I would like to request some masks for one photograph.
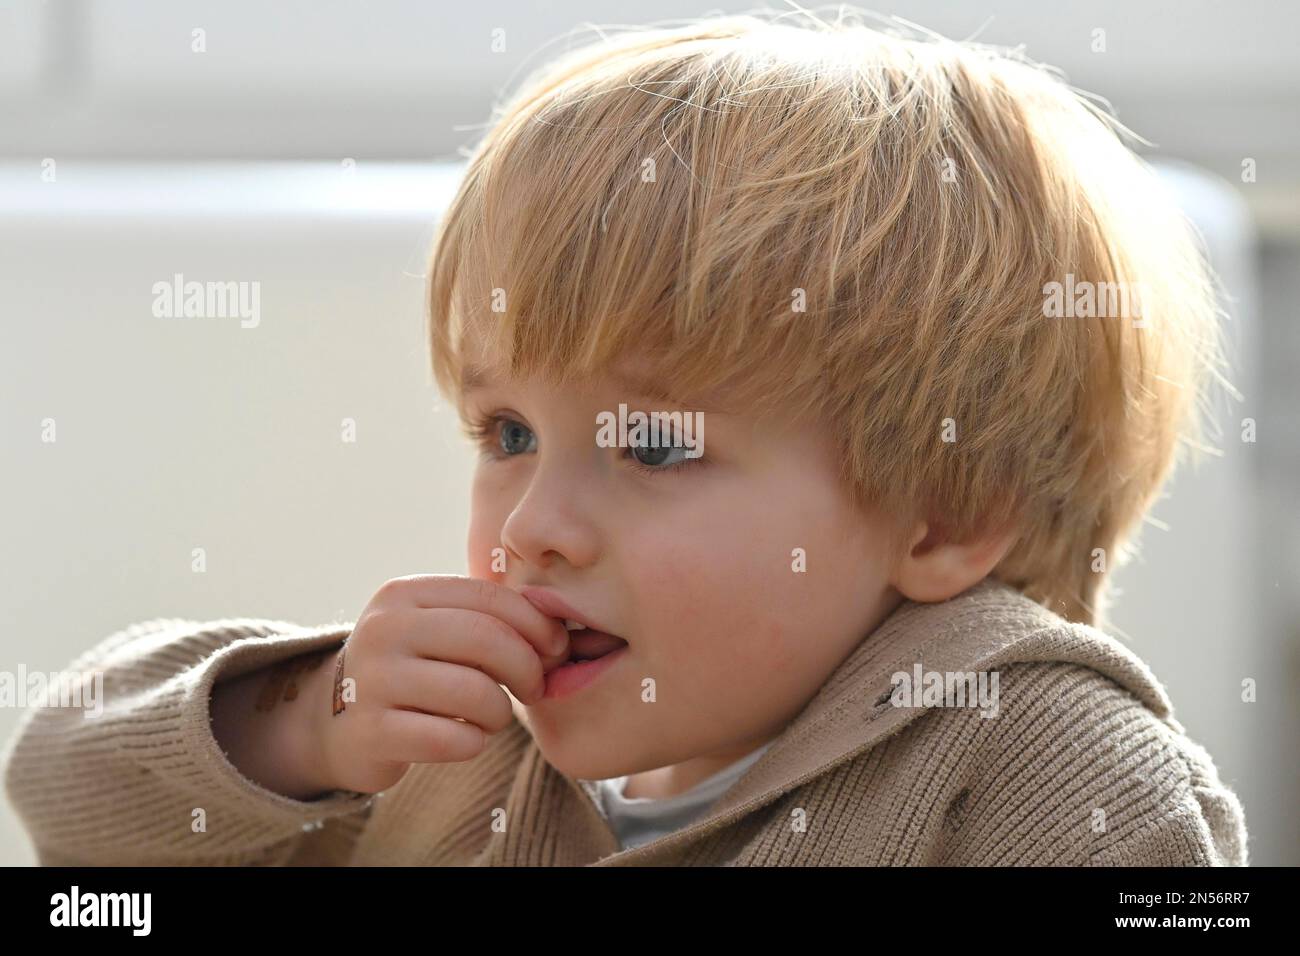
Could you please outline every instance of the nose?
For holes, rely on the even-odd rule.
[[[541,568],[548,568],[560,560],[576,568],[590,567],[599,557],[599,536],[590,514],[591,498],[583,494],[581,476],[554,463],[543,463],[541,455],[524,493],[501,527],[501,542],[509,556]]]

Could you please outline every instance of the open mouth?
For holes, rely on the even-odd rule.
[[[595,660],[628,646],[628,642],[614,635],[590,628],[578,622],[566,619],[563,624],[569,632],[570,650],[569,658],[562,666],[569,666],[579,662]]]

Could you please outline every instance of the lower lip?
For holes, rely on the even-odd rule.
[[[544,699],[557,699],[571,695],[590,684],[626,654],[628,647],[624,647],[594,660],[567,664],[553,669],[545,674],[545,684]]]

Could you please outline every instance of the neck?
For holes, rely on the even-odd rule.
[[[772,734],[747,741],[724,750],[697,757],[675,764],[629,775],[623,789],[623,795],[630,799],[663,799],[683,793],[776,738],[777,734]]]

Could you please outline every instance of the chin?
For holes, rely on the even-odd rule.
[[[573,779],[599,780],[634,772],[627,766],[625,753],[621,758],[610,755],[606,750],[610,745],[609,739],[594,728],[589,728],[587,733],[574,734],[570,732],[550,733],[543,720],[540,727],[536,712],[532,712],[526,724],[544,758],[553,767],[562,774]]]

